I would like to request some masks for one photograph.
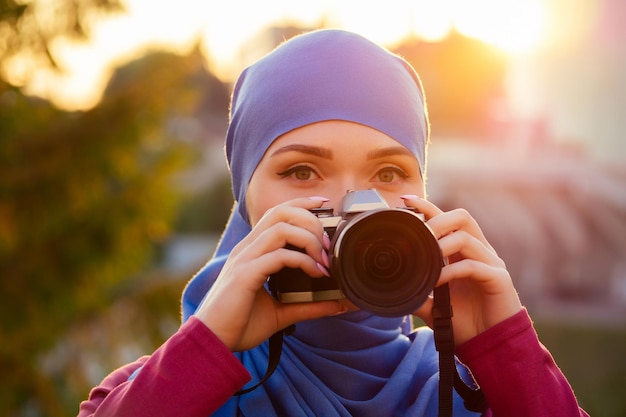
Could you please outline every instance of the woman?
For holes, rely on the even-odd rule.
[[[299,269],[315,279],[328,275],[329,239],[312,209],[328,206],[336,211],[347,190],[376,189],[392,207],[409,207],[423,213],[449,264],[443,267],[437,286],[449,282],[457,356],[471,371],[489,403],[484,416],[584,416],[567,382],[537,338],[525,309],[521,305],[508,272],[472,217],[464,210],[444,212],[425,199],[426,148],[429,131],[425,102],[417,75],[405,61],[356,34],[337,30],[324,30],[302,35],[287,42],[243,72],[234,88],[226,147],[236,204],[213,259],[189,282],[182,299],[183,326],[156,352],[110,374],[81,405],[79,416],[141,415],[224,416],[246,415],[435,416],[438,408],[438,359],[430,329],[410,330],[410,317],[380,317],[358,309],[346,299],[298,303],[279,303],[265,290],[266,278],[286,267]],[[295,332],[286,338],[277,370],[260,387],[244,395],[234,395],[248,382],[262,379],[268,362],[268,337],[296,322]],[[413,313],[432,324],[432,298]],[[454,397],[454,416],[481,415],[466,410],[459,396]],[[289,244],[303,251],[287,249]]]

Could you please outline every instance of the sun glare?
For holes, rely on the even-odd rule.
[[[365,7],[361,1],[346,0],[335,3],[328,9],[334,18],[341,26],[361,33],[381,43],[397,42],[408,35],[413,35],[428,41],[437,41],[443,39],[453,28],[467,36],[479,39],[495,46],[510,54],[522,54],[531,52],[540,46],[546,35],[546,0],[436,0],[390,0],[384,3],[374,3]]]
[[[60,62],[68,71],[65,77],[36,76],[29,89],[34,93],[51,98],[63,107],[72,108],[90,107],[96,103],[112,62],[123,62],[144,51],[147,45],[158,45],[178,50],[187,48],[201,36],[215,71],[232,75],[233,65],[243,45],[266,26],[293,23],[313,28],[322,25],[353,30],[387,46],[393,46],[408,36],[415,36],[428,41],[441,40],[454,28],[464,34],[494,45],[512,54],[521,54],[535,50],[546,37],[546,2],[541,0],[388,0],[383,3],[358,0],[326,0],[295,2],[291,0],[269,0],[260,3],[238,0],[225,1],[218,7],[212,3],[195,0],[182,0],[173,15],[171,9],[149,0],[126,0],[127,13],[107,19],[96,26],[90,43],[78,46],[70,43],[59,43],[57,51]]]
[[[538,0],[475,0],[470,2],[466,1],[456,1],[452,9],[454,25],[458,31],[468,36],[474,37],[496,46],[512,54],[528,52],[538,47],[545,37],[545,20],[546,16],[545,3]]]
[[[414,3],[412,10],[410,10],[411,23],[410,32],[418,37],[427,41],[437,41],[446,37],[452,26],[452,18],[449,12],[449,4],[445,1],[441,1],[419,0]]]

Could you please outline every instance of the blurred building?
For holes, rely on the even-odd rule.
[[[547,314],[567,313],[568,317],[594,318],[625,324],[626,292],[626,146],[623,126],[626,103],[626,48],[626,3],[619,0],[593,0],[578,2],[566,11],[562,9],[564,2],[552,0],[551,4],[568,22],[549,47],[536,55],[512,63],[509,74],[526,80],[517,87],[531,110],[519,112],[514,102],[493,112],[488,142],[478,145],[458,142],[438,145],[435,137],[431,161],[431,197],[448,208],[465,207],[475,215],[507,264],[525,303]],[[519,99],[514,90],[511,99]]]
[[[570,320],[576,319],[625,325],[626,297],[626,195],[623,191],[626,184],[626,170],[613,171],[586,156],[548,147],[521,148],[509,145],[435,142],[430,149],[427,187],[430,199],[445,210],[464,208],[474,216],[487,238],[505,262],[523,301],[535,314]]]

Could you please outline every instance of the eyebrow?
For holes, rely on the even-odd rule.
[[[411,151],[406,148],[402,146],[392,146],[394,147],[389,147],[373,150],[367,153],[367,159],[374,159],[383,158],[391,156],[407,156],[415,159],[415,155]]]
[[[333,159],[333,154],[331,150],[324,148],[313,146],[298,144],[294,144],[292,145],[288,145],[275,150],[272,154],[272,156],[283,153],[290,152],[298,152],[328,159]]]
[[[292,144],[277,149],[271,154],[274,156],[282,153],[293,152],[298,152],[328,159],[333,159],[333,152],[329,149],[314,146],[299,144]],[[415,158],[414,154],[406,148],[402,146],[394,146],[377,149],[368,152],[366,158],[369,160],[383,158],[391,156],[405,156]]]

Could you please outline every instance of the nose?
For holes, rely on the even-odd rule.
[[[360,184],[353,179],[347,179],[342,181],[338,181],[334,184],[332,188],[326,196],[331,199],[329,201],[325,206],[328,207],[332,207],[336,214],[342,209],[341,204],[344,197],[348,192],[352,191],[356,191],[365,190],[371,188],[366,185],[368,184]]]

